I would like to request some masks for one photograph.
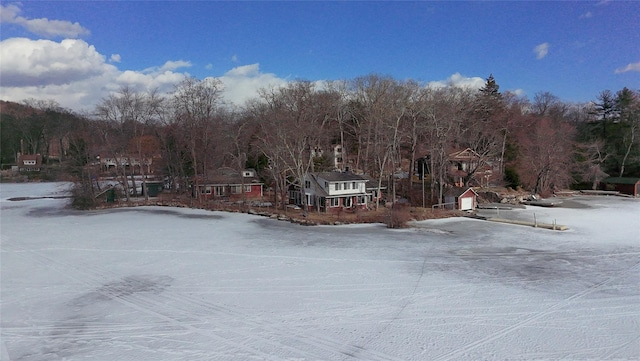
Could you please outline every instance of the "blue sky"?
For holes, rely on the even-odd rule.
[[[427,85],[448,82],[459,85],[476,86],[492,73],[502,88],[532,98],[536,92],[548,91],[566,101],[584,102],[595,99],[603,89],[640,88],[640,2],[491,2],[351,2],[220,2],[122,1],[64,2],[26,1],[21,3],[2,1],[0,76],[0,98],[13,101],[28,98],[54,99],[73,109],[89,109],[104,96],[126,84],[141,88],[155,87],[168,92],[183,76],[217,77],[224,81],[227,101],[240,104],[260,87],[277,86],[296,79],[316,81],[344,79],[375,73],[393,76],[397,79],[414,79]]]

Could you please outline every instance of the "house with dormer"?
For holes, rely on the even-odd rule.
[[[347,209],[366,209],[370,195],[367,191],[367,183],[370,179],[363,176],[354,174],[349,172],[322,172],[318,173],[308,173],[304,180],[304,184],[289,191],[289,203],[301,206],[306,205],[309,211],[329,212],[329,213]]]

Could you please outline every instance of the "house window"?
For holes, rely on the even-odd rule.
[[[246,185],[244,186],[245,192],[245,193],[249,193],[253,190],[252,189],[251,185]]]
[[[215,186],[214,189],[214,195],[217,196],[223,196],[225,192],[224,191],[224,186]]]
[[[356,190],[357,189],[358,189],[356,182],[352,182],[352,189]]]
[[[339,198],[331,198],[330,201],[330,206],[333,207],[338,207],[340,205]]]
[[[311,188],[311,184],[310,181],[306,180],[305,183],[305,188],[307,189]]]
[[[358,204],[366,204],[366,200],[367,202],[366,196],[358,196]]]
[[[233,185],[229,187],[232,194],[240,194],[242,191],[242,186],[240,185]]]
[[[345,186],[344,188],[345,190],[349,190],[350,189],[350,185],[347,181],[344,185]]]
[[[343,203],[345,207],[352,207],[353,203],[352,202],[352,198],[350,197],[346,197],[345,199],[344,197],[344,201]]]
[[[338,183],[340,182],[336,183],[335,184],[335,189],[336,191],[340,191],[342,188],[342,183]]]

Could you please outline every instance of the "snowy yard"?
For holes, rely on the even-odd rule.
[[[146,207],[83,212],[65,209],[66,199],[34,198],[64,194],[58,184],[1,184],[1,326],[2,360],[505,360],[631,360],[640,357],[640,200],[598,197],[576,198],[583,208],[533,208],[499,212],[527,220],[535,213],[538,221],[567,225],[570,230],[562,232],[467,219],[427,220],[408,230],[389,230],[380,225],[306,227],[255,216],[173,208]],[[8,200],[14,197],[35,197],[18,201]]]

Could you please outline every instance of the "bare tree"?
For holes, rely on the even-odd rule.
[[[131,202],[130,195],[136,193],[136,184],[133,170],[135,166],[129,146],[134,139],[141,135],[147,109],[146,98],[147,95],[135,91],[128,87],[122,87],[117,93],[111,94],[102,100],[100,104],[96,107],[96,116],[105,122],[103,130],[103,139],[107,145],[110,156],[116,161],[116,171],[119,175],[121,184],[123,188],[127,202]]]
[[[216,136],[220,135],[215,128],[213,122],[216,111],[221,101],[221,81],[209,77],[201,81],[190,76],[177,85],[172,98],[175,117],[182,130],[183,139],[188,149],[193,170],[194,182],[194,188],[197,199],[200,200],[200,195],[198,190],[199,178],[206,177],[208,166],[208,157],[212,151]]]
[[[466,169],[463,178],[464,185],[469,187],[471,180],[475,178],[476,173],[490,165],[492,161],[498,157],[506,142],[507,130],[505,109],[502,95],[499,91],[499,87],[491,75],[486,81],[485,85],[474,94],[473,103],[462,104],[463,107],[471,110],[470,114],[462,123],[460,128],[461,132],[459,142],[461,147],[469,148],[474,152],[477,157],[476,161],[469,164],[469,169]],[[463,100],[469,100],[466,96]]]
[[[401,129],[410,105],[413,88],[398,82],[391,78],[373,74],[368,76],[355,79],[353,86],[355,99],[362,107],[362,122],[365,128],[365,136],[360,138],[359,145],[364,148],[365,171],[369,172],[378,179],[378,195],[382,187],[382,182],[385,177],[390,177],[390,184],[394,202],[395,200],[395,180],[393,176],[400,163],[400,147],[403,142]],[[379,196],[376,202],[376,208],[379,208]]]
[[[342,150],[342,162],[340,163],[341,169],[339,170],[344,171],[348,160],[352,144],[347,142],[349,129],[350,122],[353,118],[349,104],[350,98],[350,94],[348,90],[348,83],[344,81],[335,81],[329,83],[327,92],[333,100],[327,105],[329,108],[330,120],[337,125],[338,133],[337,138]]]
[[[462,89],[451,87],[447,87],[431,92],[427,100],[428,106],[426,110],[426,118],[428,153],[429,157],[428,167],[431,178],[431,196],[432,202],[440,203],[443,199],[445,185],[447,182],[447,178],[449,163],[449,154],[459,131],[460,125],[465,116],[466,110],[462,105],[467,103],[468,93]],[[437,189],[437,198],[435,193]]]
[[[247,130],[249,129],[250,123],[243,121],[237,122],[227,122],[225,129],[225,143],[228,155],[230,159],[232,167],[240,176],[241,185],[242,207],[246,206],[246,199],[245,186],[243,172],[244,172],[248,157],[248,152],[247,147],[249,143],[249,134]]]
[[[406,115],[407,119],[405,123],[404,132],[408,150],[409,164],[407,183],[407,188],[409,191],[409,195],[411,195],[413,177],[416,164],[417,154],[419,150],[426,150],[426,145],[428,130],[427,116],[429,107],[428,99],[431,97],[433,90],[429,88],[420,88],[418,84],[414,82],[409,82],[405,85],[410,89],[410,97]],[[423,193],[423,206],[425,205]]]
[[[636,151],[634,156],[630,156],[635,146],[637,149],[640,138],[640,92],[635,92],[626,88],[624,88],[616,94],[616,109],[618,112],[621,125],[627,129],[624,133],[622,141],[624,146],[624,155],[621,161],[619,177],[623,176],[625,172],[625,167],[629,159],[637,160],[640,153],[640,151]]]
[[[292,180],[283,185],[286,187],[291,186],[299,188],[302,195],[301,200],[306,212],[307,206],[307,200],[304,194],[304,182],[313,162],[313,148],[322,143],[320,139],[324,134],[324,128],[328,121],[329,117],[325,110],[318,107],[320,94],[315,91],[313,83],[302,81],[293,82],[282,88],[267,90],[263,89],[260,93],[266,107],[261,120],[260,145],[275,171],[285,174],[284,179],[288,179],[287,175],[291,176]]]
[[[587,143],[577,144],[577,151],[579,158],[578,171],[582,176],[585,181],[590,181],[592,184],[592,190],[596,189],[600,181],[609,175],[603,171],[603,164],[609,155],[604,152],[605,144],[604,146],[604,141],[600,140]]]
[[[534,192],[543,194],[548,193],[554,189],[568,186],[572,181],[571,173],[573,162],[573,151],[574,143],[573,139],[575,131],[571,125],[562,121],[554,121],[548,118],[531,117],[528,127],[522,128],[518,137],[520,152],[519,167],[522,180],[525,185],[531,188]]]

